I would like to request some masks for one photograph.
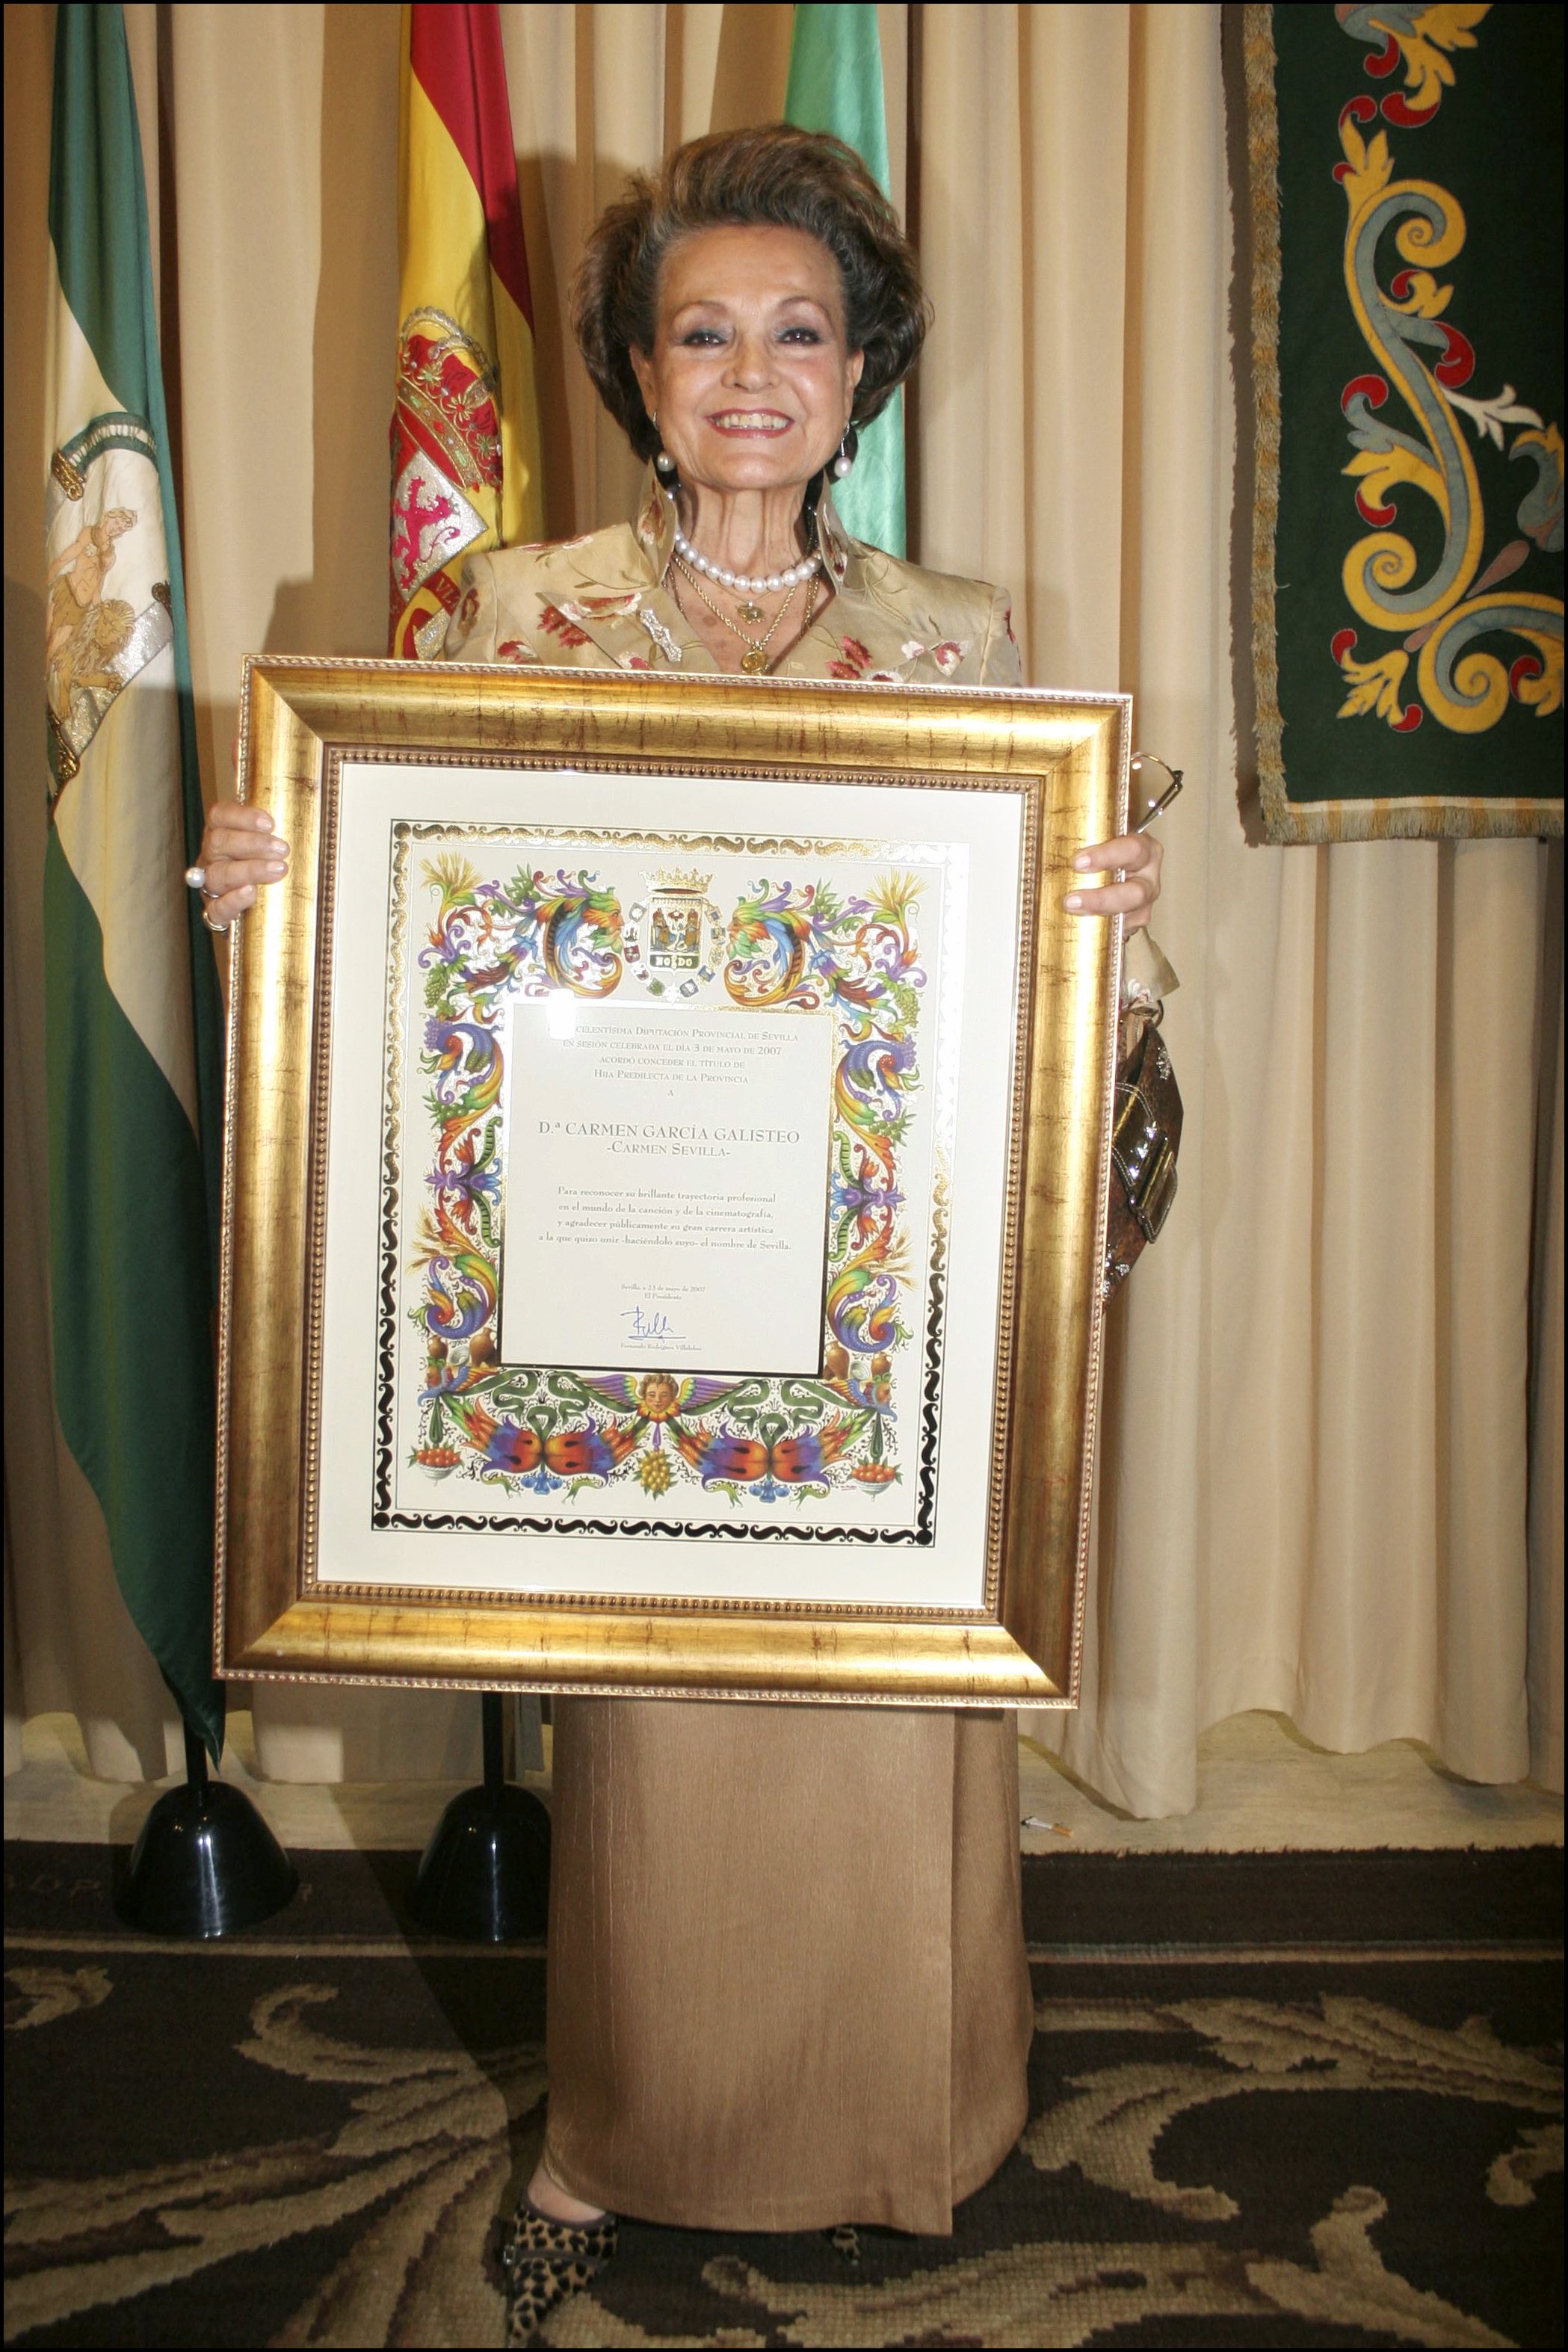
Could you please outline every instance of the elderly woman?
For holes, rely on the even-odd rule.
[[[563,1699],[554,1714],[554,1860],[549,1964],[550,2116],[543,2153],[507,2241],[515,2341],[610,2249],[616,2210],[665,2224],[790,2231],[860,2221],[936,2234],[1003,2160],[1024,2125],[1031,2003],[1022,1937],[1015,1722],[1000,1712],[656,1702]],[[694,142],[605,215],[593,234],[574,289],[575,331],[597,391],[649,467],[632,522],[559,543],[472,557],[444,650],[461,661],[1014,688],[1021,677],[1005,596],[988,585],[923,570],[852,539],[836,516],[829,488],[917,359],[926,321],[914,254],[853,152],[831,139],[775,126]],[[230,920],[287,862],[265,814],[231,803],[214,810],[204,856],[213,922]],[[1135,836],[1083,849],[1080,871],[1126,876],[1067,896],[1071,911],[1143,925],[1158,890],[1158,851]]]

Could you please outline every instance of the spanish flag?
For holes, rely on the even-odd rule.
[[[391,450],[390,648],[397,658],[430,657],[440,649],[463,557],[478,550],[539,540],[542,527],[531,290],[516,174],[498,7],[493,5],[412,5],[404,7],[399,156],[400,321]]]

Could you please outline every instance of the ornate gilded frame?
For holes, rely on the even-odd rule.
[[[1127,807],[1131,704],[1125,696],[1005,691],[270,657],[247,662],[242,709],[240,795],[268,808],[293,849],[289,873],[235,929],[229,1008],[220,1324],[216,1645],[217,1673],[230,1677],[813,1702],[1073,1706],[1077,1696],[1098,1395],[1121,924],[1076,921],[1059,909],[1076,848],[1122,829]],[[615,770],[743,781],[747,776],[1006,790],[1019,796],[1025,843],[1016,1062],[990,1478],[994,1562],[986,1609],[958,1613],[689,1600],[659,1608],[593,1599],[382,1594],[310,1583],[303,1572],[312,1397],[311,1299],[321,1276],[324,962],[337,766],[352,759]]]

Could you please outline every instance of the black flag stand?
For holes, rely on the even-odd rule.
[[[205,1746],[187,1725],[184,1728],[186,1781],[159,1798],[143,1823],[116,1900],[121,1917],[133,1927],[163,1937],[216,1937],[256,1925],[289,1903],[299,1885],[298,1874],[255,1806],[239,1789],[209,1776]]]
[[[543,1935],[547,1920],[550,1859],[550,1816],[540,1798],[506,1781],[504,1772],[502,1694],[481,1692],[484,1783],[458,1793],[447,1806],[421,1860],[409,1908],[418,1924],[433,1931],[470,1940],[502,1942]]]

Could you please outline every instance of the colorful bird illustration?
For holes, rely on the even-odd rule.
[[[589,1421],[580,1427],[557,1432],[542,1440],[533,1429],[511,1420],[499,1421],[477,1402],[461,1406],[453,1403],[452,1412],[474,1443],[483,1448],[486,1465],[508,1475],[527,1475],[542,1467],[563,1479],[607,1478],[637,1446],[637,1430],[619,1423],[595,1424]]]
[[[558,1432],[544,1442],[545,1467],[563,1478],[607,1478],[636,1447],[637,1441],[637,1428],[613,1423],[597,1424],[588,1420],[581,1428]]]
[[[858,1434],[863,1421],[838,1414],[826,1420],[820,1428],[772,1441],[743,1435],[731,1427],[715,1431],[703,1424],[676,1432],[676,1444],[682,1456],[697,1470],[704,1486],[715,1484],[755,1485],[771,1477],[786,1486],[825,1483],[826,1472]]]
[[[511,1420],[499,1421],[477,1402],[463,1404],[454,1402],[449,1410],[474,1444],[483,1449],[486,1466],[510,1475],[525,1475],[540,1468],[543,1456],[543,1445],[536,1431]]]

